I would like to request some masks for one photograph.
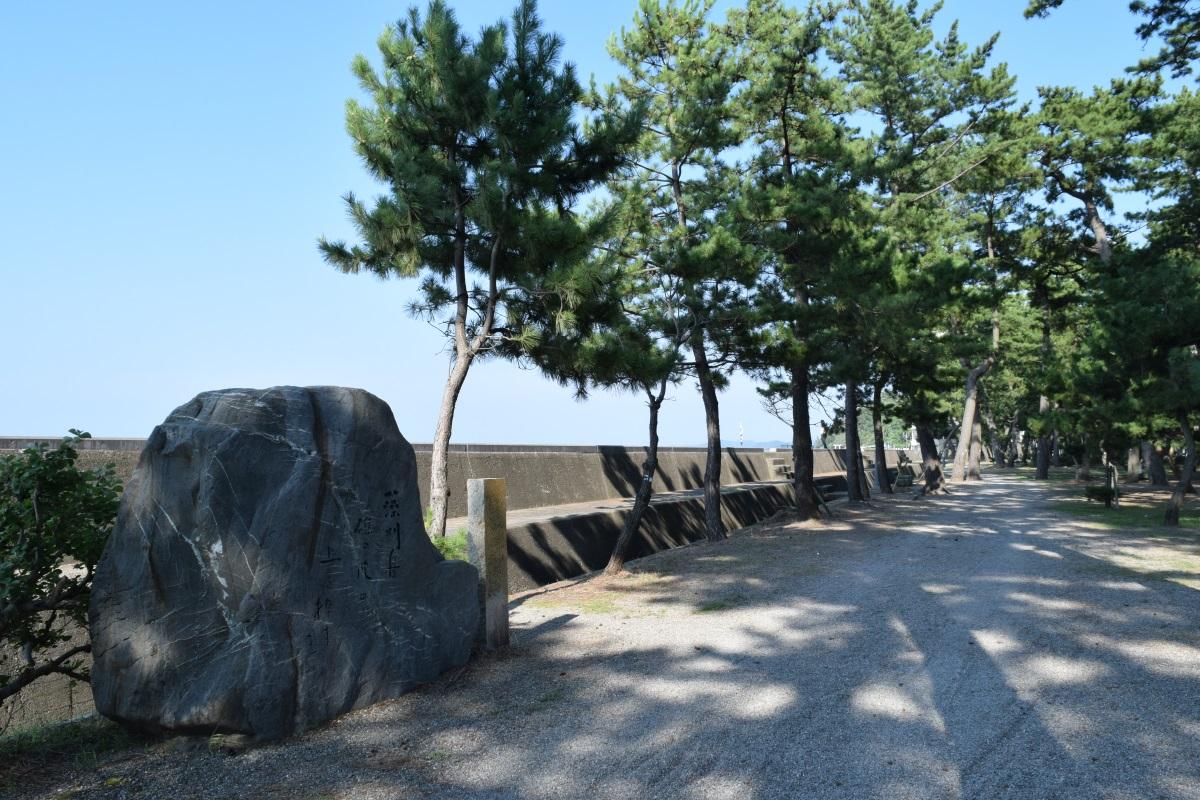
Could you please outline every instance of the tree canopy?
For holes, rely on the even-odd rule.
[[[1099,460],[1132,464],[1157,482],[1163,462],[1180,467],[1165,521],[1175,523],[1196,461],[1200,232],[1200,100],[1183,81],[1194,73],[1200,9],[1181,0],[1135,0],[1130,20],[1153,54],[1092,89],[1048,85],[1027,106],[1017,102],[1010,67],[993,59],[995,38],[965,42],[956,24],[942,25],[942,6],[906,0],[744,1],[720,16],[711,0],[640,0],[634,19],[608,45],[619,72],[611,85],[583,90],[561,58],[563,42],[540,30],[532,1],[473,40],[462,35],[447,5],[436,0],[383,35],[379,70],[360,59],[354,67],[374,105],[349,104],[346,123],[366,167],[390,192],[372,204],[346,198],[362,244],[321,243],[327,259],[343,270],[421,278],[424,301],[413,310],[443,320],[456,348],[447,402],[451,408],[470,358],[491,353],[528,361],[585,396],[592,387],[620,387],[645,397],[649,413],[647,476],[654,473],[658,416],[667,392],[696,384],[706,410],[706,528],[715,539],[721,531],[719,392],[735,369],[757,378],[766,402],[793,425],[793,484],[799,513],[816,514],[809,400],[825,392],[839,395],[850,451],[847,479],[855,487],[858,428],[881,450],[908,429],[921,445],[926,492],[941,490],[943,458],[953,457],[952,478],[977,479],[988,454],[996,464],[1037,463],[1039,478],[1063,458],[1086,470]],[[1033,0],[1028,17],[1051,14],[1065,0]],[[591,191],[586,212],[572,205]]]

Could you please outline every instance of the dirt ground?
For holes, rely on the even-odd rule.
[[[840,510],[832,521],[795,523],[782,516],[738,533],[725,543],[686,547],[634,562],[629,576],[574,581],[513,598],[514,645],[399,700],[363,710],[290,742],[231,753],[208,741],[129,742],[81,763],[67,756],[0,765],[0,791],[13,798],[300,798],[304,800],[416,798],[1200,798],[1200,530],[1157,528],[1161,495],[1135,490],[1115,513],[1084,503],[1070,483],[1039,484],[1016,472],[989,474],[983,483],[954,487],[953,494],[924,500],[888,499]]]

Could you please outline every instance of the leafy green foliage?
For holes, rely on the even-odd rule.
[[[1097,500],[1104,503],[1110,507],[1113,501],[1118,498],[1118,490],[1112,487],[1105,485],[1089,485],[1084,487],[1086,498],[1090,500]]]
[[[465,529],[461,529],[440,537],[432,537],[432,542],[444,558],[449,559],[466,561],[468,557],[467,533]]]
[[[486,26],[475,40],[465,35],[445,0],[431,0],[424,15],[416,8],[379,38],[380,69],[360,55],[352,67],[371,103],[347,102],[346,127],[369,174],[389,189],[371,205],[348,193],[346,207],[362,242],[318,241],[325,260],[344,272],[419,279],[420,295],[409,311],[443,326],[454,352],[434,435],[430,493],[431,527],[438,537],[444,533],[448,492],[446,463],[456,403],[473,360],[496,353],[513,354],[533,345],[537,330],[508,325],[511,307],[550,296],[558,300],[556,325],[570,326],[578,294],[570,279],[573,264],[588,254],[593,232],[570,212],[577,200],[624,162],[628,148],[639,133],[636,109],[623,115],[602,110],[584,120],[583,91],[570,64],[561,65],[562,39],[542,30],[534,0],[520,0],[510,22]]]
[[[0,702],[41,676],[59,672],[80,679],[87,679],[76,657],[90,648],[86,642],[58,651],[69,638],[67,626],[86,627],[86,615],[93,571],[115,520],[120,490],[111,465],[97,470],[79,469],[76,445],[89,434],[74,431],[53,450],[39,444],[17,454],[0,457],[0,644],[18,651],[22,665],[16,673],[0,675]]]
[[[736,179],[726,160],[729,150],[740,142],[730,99],[736,77],[731,68],[735,46],[710,18],[712,0],[662,3],[642,0],[633,25],[609,42],[609,52],[623,69],[609,95],[607,103],[642,110],[642,126],[632,165],[608,185],[621,225],[609,250],[627,273],[641,271],[648,281],[639,287],[662,301],[656,324],[660,338],[676,339],[693,354],[693,371],[702,382],[724,383],[719,367],[725,356],[724,338],[739,322],[738,310],[745,307],[744,292],[757,275],[755,258],[731,226],[729,212]],[[718,368],[709,370],[709,353]]]
[[[755,376],[773,409],[789,408],[798,442],[806,444],[808,395],[828,388],[890,400],[886,416],[916,425],[926,452],[934,450],[934,434],[958,436],[963,466],[975,412],[993,449],[1014,458],[1037,437],[1044,456],[1053,437],[1069,457],[1092,460],[1152,441],[1189,441],[1195,409],[1195,254],[1200,246],[1200,104],[1191,90],[1165,96],[1161,73],[1186,74],[1195,55],[1197,10],[1190,0],[1134,0],[1141,37],[1161,39],[1161,53],[1091,91],[1046,85],[1030,108],[1015,102],[1013,75],[992,60],[995,36],[973,45],[938,20],[942,5],[903,0],[813,1],[799,8],[780,0],[745,0],[718,22],[713,0],[640,0],[633,22],[609,42],[620,72],[612,85],[582,93],[567,68],[544,70],[537,86],[523,85],[533,66],[553,64],[560,44],[537,31],[532,2],[520,3],[511,28],[498,23],[473,40],[463,36],[446,5],[435,0],[423,17],[415,12],[382,39],[383,71],[355,64],[375,107],[349,106],[347,124],[369,169],[393,191],[373,208],[348,200],[364,246],[322,245],[328,259],[344,269],[421,276],[425,296],[417,311],[441,317],[455,337],[456,359],[491,353],[528,360],[584,397],[591,386],[618,387],[646,395],[652,441],[667,388],[695,375],[704,396],[709,440],[719,435],[716,392],[735,368]],[[586,219],[564,213],[583,186],[607,183]],[[1141,213],[1122,216],[1115,198],[1127,191],[1155,200]],[[1032,0],[1028,15],[1045,15],[1062,0]],[[571,129],[584,116],[563,111],[582,102],[594,116]],[[579,134],[593,136],[595,147],[581,149]]]
[[[424,17],[413,7],[405,20],[387,29],[378,42],[383,67],[379,72],[361,55],[352,67],[374,106],[347,102],[347,129],[368,172],[390,191],[371,206],[347,194],[347,209],[363,240],[358,246],[321,239],[320,248],[329,262],[346,272],[366,270],[382,276],[421,277],[425,300],[413,310],[431,316],[464,300],[471,304],[481,325],[498,298],[496,286],[478,286],[463,295],[464,266],[514,290],[546,270],[579,234],[565,208],[618,165],[631,129],[624,118],[600,116],[584,132],[574,117],[584,93],[570,65],[559,67],[562,39],[541,31],[534,2],[521,0],[510,24],[498,23],[484,28],[476,41],[463,35],[453,11],[441,0],[432,0]],[[558,248],[547,249],[546,238],[560,238]],[[484,326],[477,331],[487,337],[493,332]]]

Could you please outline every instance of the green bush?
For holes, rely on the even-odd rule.
[[[39,444],[16,454],[0,457],[0,648],[19,654],[14,674],[0,674],[0,704],[40,677],[56,673],[86,681],[87,675],[78,658],[91,649],[87,642],[61,647],[69,638],[68,625],[85,628],[93,571],[114,524],[121,489],[112,465],[93,470],[77,467],[77,443],[90,435],[74,430],[54,449]]]
[[[1104,502],[1106,506],[1110,506],[1118,495],[1116,490],[1109,486],[1105,485],[1090,485],[1084,487],[1085,491],[1085,495],[1088,500],[1095,500]]]
[[[445,559],[468,560],[467,547],[467,533],[465,529],[461,529],[443,537],[430,537],[435,546]]]

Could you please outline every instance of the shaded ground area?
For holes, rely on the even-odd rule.
[[[718,545],[697,545],[637,561],[635,575],[552,587],[514,600],[515,647],[396,702],[368,709],[288,744],[230,755],[177,743],[127,750],[108,761],[49,779],[47,768],[27,769],[12,796],[73,797],[492,798],[1200,798],[1200,534],[1110,527],[1065,506],[1079,489],[995,475],[932,500],[876,502],[823,524],[769,521]]]

